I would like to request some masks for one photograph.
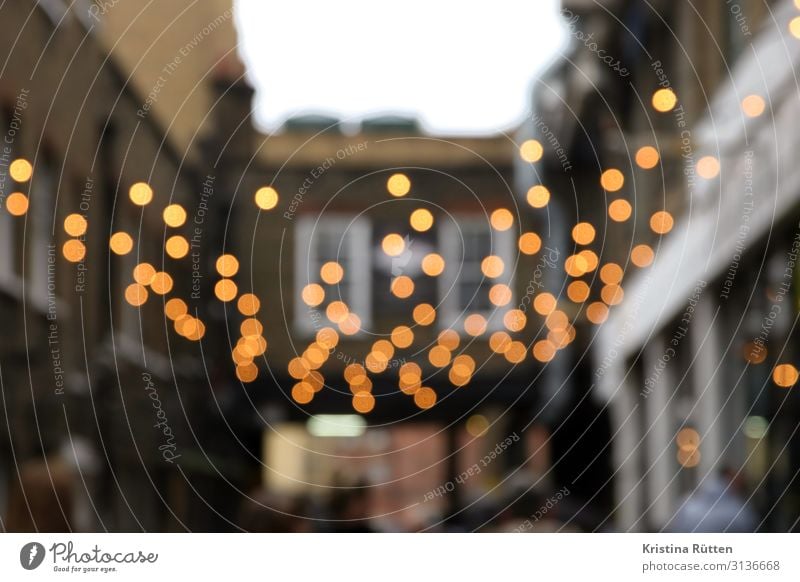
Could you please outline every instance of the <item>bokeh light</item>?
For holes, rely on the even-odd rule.
[[[279,196],[276,189],[270,186],[266,186],[258,189],[254,195],[254,199],[257,207],[262,210],[265,211],[271,210],[277,206],[279,200]]]
[[[404,174],[400,173],[395,173],[387,181],[387,189],[390,194],[395,197],[401,197],[406,195],[410,191],[411,185],[410,179]]]

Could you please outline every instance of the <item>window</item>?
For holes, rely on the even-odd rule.
[[[408,231],[408,221],[401,219],[391,221],[382,219],[375,221],[372,228],[372,245],[373,253],[372,276],[372,296],[373,322],[377,330],[389,329],[402,320],[408,320],[412,306],[419,303],[437,304],[437,278],[423,275],[422,264],[424,257],[432,253],[439,253],[435,228],[424,232]],[[404,247],[400,255],[392,257],[383,252],[382,245],[385,236],[398,232],[403,237]],[[392,284],[395,279],[403,276],[411,278],[414,284],[412,296],[405,298],[399,298],[392,293]]]
[[[496,307],[489,301],[489,291],[494,284],[502,283],[511,287],[515,262],[513,231],[499,231],[491,230],[486,217],[472,217],[456,218],[456,222],[450,221],[443,224],[439,232],[439,246],[447,268],[439,280],[440,324],[444,327],[462,327],[464,319],[471,314],[481,314],[489,321],[488,329],[502,329],[502,316],[512,306]],[[481,266],[484,259],[490,256],[500,257],[503,264],[503,272],[497,278],[489,278],[484,275]]]
[[[349,215],[327,215],[322,217],[311,216],[299,218],[295,234],[295,325],[298,330],[309,334],[326,325],[324,306],[331,301],[341,300],[361,319],[362,329],[371,324],[371,224],[367,219]],[[313,283],[321,285],[325,291],[325,302],[317,307],[308,306],[302,301],[301,294],[304,287]],[[327,284],[320,278],[320,270],[323,265],[335,261],[344,269],[344,277],[337,284]]]

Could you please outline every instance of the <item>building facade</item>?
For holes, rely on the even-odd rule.
[[[543,181],[558,194],[561,215],[591,222],[601,231],[597,290],[601,292],[604,266],[617,264],[626,300],[611,309],[599,328],[587,309],[582,330],[592,337],[584,381],[611,416],[613,461],[614,506],[604,523],[625,530],[681,529],[682,512],[692,492],[703,491],[723,475],[759,516],[759,528],[782,530],[794,527],[791,490],[794,436],[791,431],[792,395],[767,389],[771,366],[780,363],[782,352],[765,344],[786,342],[795,306],[787,304],[779,318],[770,307],[779,294],[785,252],[791,252],[792,178],[776,181],[771,169],[784,167],[773,151],[774,127],[790,117],[788,104],[795,88],[789,86],[794,56],[777,49],[795,11],[790,3],[773,3],[775,21],[761,2],[703,4],[615,2],[600,3],[564,2],[563,11],[572,40],[570,56],[542,77],[534,92],[534,116],[522,136],[538,138],[546,147],[540,174],[523,167],[521,190]],[[625,181],[613,186],[602,178],[608,168],[618,168]],[[677,98],[667,105],[657,102],[665,88]],[[768,235],[768,214],[775,211],[773,222],[778,237]],[[771,338],[757,339],[765,317]],[[759,266],[766,260],[775,263],[769,272]],[[735,529],[741,524],[730,522],[716,527]],[[764,101],[772,99],[772,110],[762,111]],[[619,212],[619,200],[627,202],[628,212]],[[757,71],[759,58],[767,72]]]

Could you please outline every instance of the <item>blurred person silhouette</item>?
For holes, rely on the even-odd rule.
[[[330,503],[330,509],[332,521],[331,526],[334,531],[342,533],[375,533],[369,519],[370,511],[370,499],[368,485],[365,481],[359,481],[351,486],[338,485],[331,496]],[[341,483],[340,478],[334,481]]]
[[[725,469],[718,474],[708,477],[693,491],[683,498],[676,513],[664,529],[669,532],[680,533],[694,532],[699,533],[729,532],[734,533],[751,533],[756,531],[759,521],[755,512],[747,503],[743,495],[742,483],[736,472],[731,469]]]
[[[250,495],[250,499],[245,499],[240,510],[238,522],[240,527],[247,532],[256,533],[306,533],[312,530],[309,521],[299,516],[301,510],[306,504],[299,498],[293,498],[272,493],[264,489],[259,489]]]
[[[14,481],[9,497],[9,509],[6,525],[7,532],[31,533],[35,532],[58,533],[72,532],[73,495],[75,488],[75,475],[71,467],[60,457],[47,457],[24,462],[18,468],[18,478]]]

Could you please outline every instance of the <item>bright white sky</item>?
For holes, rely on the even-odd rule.
[[[481,0],[406,0],[394,4],[370,0],[237,0],[237,23],[240,33],[241,50],[256,90],[256,121],[266,130],[275,130],[286,118],[299,113],[325,113],[352,120],[379,113],[417,114],[426,130],[441,134],[480,134],[513,128],[527,112],[533,76],[548,64],[567,37],[558,15],[559,0],[501,0],[494,4]]]

